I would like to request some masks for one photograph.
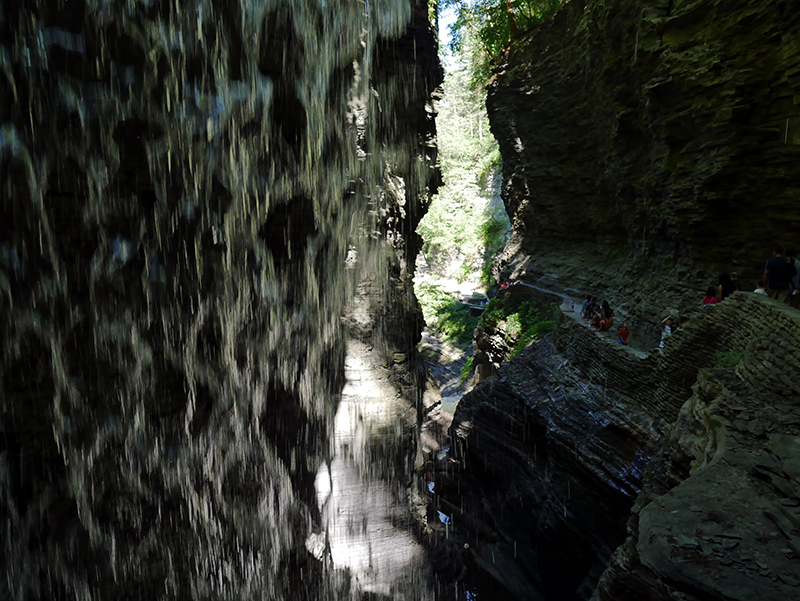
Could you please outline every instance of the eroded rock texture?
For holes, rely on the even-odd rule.
[[[578,0],[567,3],[555,19],[521,39],[505,57],[489,87],[488,106],[492,129],[501,146],[504,174],[504,199],[523,246],[511,261],[520,270],[548,277],[569,272],[571,285],[584,292],[607,292],[616,304],[627,303],[639,314],[662,311],[671,303],[715,283],[718,271],[734,271],[751,291],[775,242],[796,247],[800,218],[800,172],[794,167],[800,158],[800,17],[787,3],[746,0],[725,2],[714,0]]]
[[[0,469],[3,586],[16,599],[247,598],[295,599],[348,598],[347,575],[334,576],[306,550],[307,537],[318,521],[313,477],[331,451],[332,418],[343,380],[345,330],[341,319],[358,283],[368,275],[383,314],[375,337],[405,351],[417,334],[409,278],[418,246],[412,233],[438,180],[429,97],[442,78],[424,2],[308,2],[25,0],[0,7],[0,160],[3,190],[0,226],[0,303],[2,310]]]
[[[451,430],[457,463],[442,480],[459,484],[441,487],[441,505],[470,536],[469,560],[504,584],[511,598],[617,600],[785,599],[797,594],[800,487],[796,466],[800,437],[797,405],[800,363],[795,341],[800,332],[800,315],[794,310],[752,294],[741,294],[721,304],[668,340],[665,348],[646,355],[621,346],[605,334],[593,332],[565,314],[552,337],[536,343],[461,400]],[[736,349],[735,367],[713,369],[715,353]]]
[[[645,485],[634,506],[626,542],[616,551],[592,599],[600,600],[653,599],[784,599],[798,597],[800,558],[800,476],[797,469],[800,458],[800,409],[798,405],[800,354],[795,343],[800,335],[800,313],[750,294],[732,298],[707,317],[710,328],[704,338],[722,349],[741,349],[741,358],[734,368],[702,370],[644,478]],[[686,346],[685,339],[674,346]]]
[[[767,599],[797,598],[800,557],[795,547],[800,528],[796,458],[798,446],[798,312],[747,293],[704,311],[700,300],[707,285],[716,284],[718,271],[734,271],[751,291],[775,242],[798,246],[800,171],[792,167],[800,157],[800,18],[788,4],[759,0],[572,0],[549,22],[521,37],[503,58],[489,86],[488,113],[503,156],[504,200],[516,231],[501,264],[503,278],[571,294],[578,303],[587,292],[606,299],[631,326],[635,348],[626,348],[565,314],[552,337],[534,344],[461,401],[451,430],[457,461],[441,487],[442,503],[473,536],[467,558],[506,586],[507,596],[521,599],[631,601]],[[660,350],[644,352],[654,345],[655,326],[668,312],[689,314],[693,319]],[[722,360],[736,367],[715,368]]]

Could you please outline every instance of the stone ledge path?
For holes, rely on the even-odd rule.
[[[560,307],[562,313],[588,328],[591,327],[583,319],[580,313],[580,305],[576,308],[573,300],[571,296],[534,285],[521,282],[517,282],[516,285],[520,285],[545,293],[560,297],[562,300]],[[633,355],[639,358],[646,358],[649,354],[649,352],[627,345],[623,345],[619,344],[616,338],[616,332],[612,330],[606,333],[602,332],[595,332],[596,335],[612,344],[619,346],[621,352],[625,352]]]

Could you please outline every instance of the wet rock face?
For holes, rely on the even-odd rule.
[[[766,408],[760,392],[722,370],[701,374],[694,391],[649,471],[648,486],[637,501],[629,528],[630,538],[616,552],[592,599],[670,599],[680,593],[684,599],[795,599],[800,583],[796,576],[800,558],[797,532],[800,502],[796,466],[800,456],[800,416],[794,403],[776,399]]]
[[[601,2],[582,0],[570,3],[550,22],[517,44],[504,60],[489,88],[488,106],[493,132],[500,143],[504,168],[504,199],[518,230],[546,247],[552,239],[597,245],[588,255],[635,248],[646,255],[682,257],[717,269],[763,270],[762,257],[768,257],[775,240],[794,245],[800,211],[796,192],[800,176],[791,166],[800,156],[800,121],[798,109],[800,43],[795,35],[800,17],[787,6],[766,0],[721,2],[712,1],[620,0]]]
[[[331,422],[344,371],[343,310],[366,273],[385,304],[379,339],[395,346],[409,345],[417,334],[407,323],[416,313],[408,294],[417,242],[412,233],[438,180],[430,95],[442,78],[425,6],[407,2],[119,2],[30,0],[3,4],[0,14],[0,160],[3,190],[0,226],[0,300],[3,330],[0,439],[0,516],[8,531],[1,562],[13,594],[32,599],[117,598],[324,598],[338,588],[305,549],[306,536],[318,518],[313,484],[318,465],[330,451]],[[383,330],[402,322],[399,338]]]
[[[546,339],[501,367],[497,375],[481,383],[460,401],[450,433],[455,454],[461,463],[458,492],[442,493],[449,506],[461,507],[466,517],[458,516],[457,524],[476,524],[470,534],[471,559],[510,590],[509,599],[587,599],[615,547],[624,541],[626,519],[642,484],[642,472],[655,451],[658,434],[649,415],[627,403],[624,396],[608,390],[601,382],[587,382],[582,371],[571,365]]]
[[[661,350],[641,354],[563,315],[553,336],[535,343],[460,400],[450,432],[457,460],[458,487],[441,491],[441,507],[459,508],[455,523],[470,530],[470,556],[477,565],[509,588],[509,599],[591,599],[602,601],[795,598],[800,492],[796,466],[800,430],[795,392],[800,386],[800,355],[790,341],[800,335],[800,313],[760,295],[737,293],[673,335]],[[728,360],[730,368],[713,367]]]
[[[718,271],[737,271],[743,289],[752,290],[774,243],[796,244],[799,172],[788,167],[800,156],[797,14],[771,1],[580,0],[568,2],[555,19],[516,43],[494,74],[487,101],[493,132],[500,144],[504,169],[503,197],[516,230],[501,267],[505,276],[581,297],[587,293],[609,299],[618,316],[628,321],[639,345],[666,315],[687,310],[698,316],[659,352],[633,353],[576,323],[561,323],[550,341],[538,343],[460,401],[452,432],[462,463],[461,496],[451,500],[495,536],[470,552],[522,599],[534,589],[551,599],[634,600],[796,598],[797,479],[792,475],[797,441],[796,396],[797,319],[792,310],[744,294],[700,315],[702,291],[717,280]],[[709,370],[719,352],[742,354],[735,370]]]

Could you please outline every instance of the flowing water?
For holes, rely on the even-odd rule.
[[[402,531],[386,526],[408,514],[390,508],[405,497],[360,466],[371,458],[345,454],[343,424],[380,403],[370,395],[367,407],[345,390],[346,332],[342,317],[367,273],[385,299],[396,293],[387,273],[403,278],[403,223],[424,201],[436,153],[415,124],[434,85],[415,69],[416,38],[401,37],[417,12],[404,0],[19,0],[0,3],[0,161],[3,192],[0,225],[0,306],[2,310],[2,377],[0,381],[0,516],[3,526],[0,599],[343,599],[388,593],[398,569],[410,598],[424,598],[425,586],[414,575],[420,552]],[[364,524],[390,536],[400,558],[378,578],[381,552],[362,534],[345,543],[363,505],[383,506]],[[320,506],[320,470],[327,470],[330,493]]]
[[[387,463],[387,458],[416,427],[416,409],[400,396],[388,378],[388,371],[374,360],[376,355],[359,342],[351,341],[346,359],[347,379],[335,420],[335,454],[333,460],[319,471],[316,486],[333,565],[351,570],[362,590],[391,599],[415,601],[431,598],[426,574],[420,567],[424,559],[424,550],[412,535],[408,491],[401,482],[383,476],[382,472],[394,462]],[[411,473],[407,466],[400,466],[398,475]]]

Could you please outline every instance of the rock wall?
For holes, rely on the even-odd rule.
[[[673,599],[788,599],[799,595],[800,541],[800,394],[800,356],[796,342],[800,333],[800,313],[776,302],[750,294],[735,296],[708,315],[710,326],[722,335],[711,338],[719,349],[741,351],[741,356],[734,368],[701,370],[692,391],[644,476],[644,487],[633,508],[626,542],[618,548],[594,595],[594,600]],[[685,348],[686,339],[676,345]]]
[[[733,271],[751,291],[775,242],[799,247],[800,176],[793,166],[800,156],[800,43],[796,35],[800,17],[786,3],[746,0],[575,0],[568,2],[554,20],[521,37],[505,55],[490,84],[487,103],[493,132],[500,144],[504,171],[503,197],[518,234],[519,250],[508,260],[518,270],[540,277],[568,273],[575,290],[610,294],[614,302],[629,304],[636,314],[659,313],[693,291],[696,299],[721,271]]]
[[[305,548],[308,534],[320,525],[314,481],[318,466],[331,455],[332,420],[343,382],[346,330],[342,317],[360,282],[369,280],[381,318],[372,333],[383,351],[409,350],[419,332],[410,281],[418,245],[413,232],[438,181],[431,95],[441,81],[436,42],[424,2],[296,2],[24,0],[0,8],[0,165],[3,188],[0,225],[0,300],[3,340],[0,357],[0,514],[6,534],[0,557],[4,578],[0,593],[26,599],[230,598],[319,599],[357,595],[346,574],[335,574]]]
[[[752,293],[739,293],[691,323],[668,340],[666,346],[647,355],[634,351],[564,314],[553,337],[538,342],[461,400],[451,430],[460,467],[455,468],[460,490],[445,496],[446,503],[464,511],[459,523],[473,532],[471,559],[506,585],[514,598],[523,599],[660,599],[746,599],[758,596],[735,596],[726,583],[726,570],[763,575],[744,592],[768,584],[770,599],[790,593],[791,563],[800,561],[791,549],[797,538],[792,526],[798,482],[793,468],[798,437],[796,407],[800,361],[794,341],[800,333],[800,316],[796,311]],[[778,522],[760,550],[751,556],[755,536],[765,528],[768,513]],[[717,352],[736,359],[735,367],[714,368]],[[724,540],[740,540],[747,549],[732,556]],[[695,521],[683,522],[670,519],[678,506]],[[708,467],[731,463],[724,475]],[[690,597],[668,596],[675,591],[694,591]],[[640,529],[640,514],[648,519]]]
[[[800,173],[791,167],[800,156],[800,18],[788,4],[759,0],[571,0],[552,20],[521,36],[501,59],[488,88],[488,114],[503,157],[503,198],[516,231],[499,264],[500,280],[519,281],[580,298],[587,293],[606,298],[631,327],[636,348],[623,348],[609,335],[590,332],[582,322],[565,315],[553,336],[536,343],[462,400],[451,428],[458,465],[442,465],[453,473],[442,477],[442,501],[472,537],[466,558],[506,586],[509,598],[560,600],[717,600],[796,598],[798,514],[797,448],[798,314],[783,305],[745,293],[703,311],[700,298],[722,270],[732,272],[751,291],[774,244],[799,247]],[[671,312],[689,316],[688,323],[659,350],[652,350],[660,320]]]

